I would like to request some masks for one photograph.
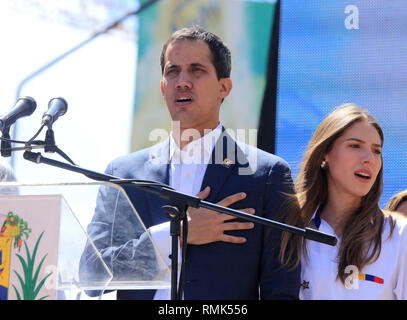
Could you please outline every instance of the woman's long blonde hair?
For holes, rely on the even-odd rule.
[[[348,103],[339,106],[322,121],[314,133],[309,143],[304,156],[301,169],[295,183],[295,195],[288,198],[282,209],[286,214],[286,223],[304,228],[308,226],[317,208],[326,202],[328,197],[328,187],[325,169],[321,168],[324,157],[331,149],[335,141],[350,127],[357,122],[365,120],[377,130],[383,144],[384,137],[382,129],[376,120],[363,108],[355,104]],[[360,206],[346,221],[338,255],[338,276],[344,283],[346,266],[355,265],[361,270],[367,264],[375,261],[381,253],[381,239],[384,222],[384,216],[379,206],[379,201],[383,186],[383,161],[382,166],[370,191],[362,198]],[[306,243],[302,237],[285,232],[282,236],[280,255],[280,260],[284,266],[289,267],[298,266],[302,252],[307,259]],[[392,231],[395,226],[392,222]]]

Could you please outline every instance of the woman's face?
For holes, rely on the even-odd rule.
[[[362,120],[355,123],[345,131],[343,135],[336,139],[330,152],[324,158],[327,164],[326,168],[329,194],[336,197],[341,197],[352,198],[359,200],[370,191],[382,166],[382,158],[381,153],[382,145],[382,141],[378,132],[375,127],[369,124],[366,120]]]

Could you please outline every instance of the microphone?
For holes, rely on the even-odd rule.
[[[59,118],[57,117],[64,115],[66,112],[68,107],[67,103],[64,98],[59,97],[58,98],[54,98],[50,100],[48,105],[48,109],[44,114],[42,120],[42,125],[46,125],[49,127]]]
[[[19,98],[16,103],[14,107],[7,113],[0,118],[0,129],[1,131],[5,130],[11,126],[16,120],[22,117],[31,115],[35,110],[37,105],[34,99],[28,96],[24,96],[26,97]]]

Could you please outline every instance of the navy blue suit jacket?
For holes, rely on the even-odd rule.
[[[243,244],[234,244],[220,241],[202,245],[188,245],[186,252],[184,299],[297,299],[300,285],[300,267],[290,271],[283,269],[278,261],[278,256],[281,231],[257,224],[253,229],[226,231],[228,234],[246,237],[247,242]],[[212,163],[208,164],[202,184],[201,190],[207,186],[211,187],[210,195],[205,201],[216,203],[228,196],[240,192],[245,192],[248,197],[230,206],[235,209],[254,208],[257,215],[274,220],[278,208],[284,198],[284,192],[292,192],[292,181],[289,166],[283,159],[250,146],[236,142],[225,131],[216,144],[212,157]],[[106,261],[118,270],[120,266],[132,264],[128,262],[137,250],[143,250],[141,240],[143,230],[134,230],[131,226],[135,222],[134,214],[121,212],[117,208],[107,207],[102,203],[109,195],[101,190],[93,220],[88,227],[88,233]],[[152,147],[118,158],[109,164],[106,173],[117,177],[150,180],[169,184],[169,139]],[[161,208],[167,202],[152,194],[132,188],[126,190],[146,228],[168,221],[167,217]],[[154,297],[155,290],[118,290],[117,299],[150,299]],[[110,225],[112,212],[115,211],[115,225],[124,227],[115,231]],[[221,164],[225,158],[232,160],[232,164]],[[133,272],[137,272],[137,267],[134,263]]]

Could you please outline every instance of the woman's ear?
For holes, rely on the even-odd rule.
[[[327,169],[328,167],[328,155],[325,155],[320,165],[321,169]]]

